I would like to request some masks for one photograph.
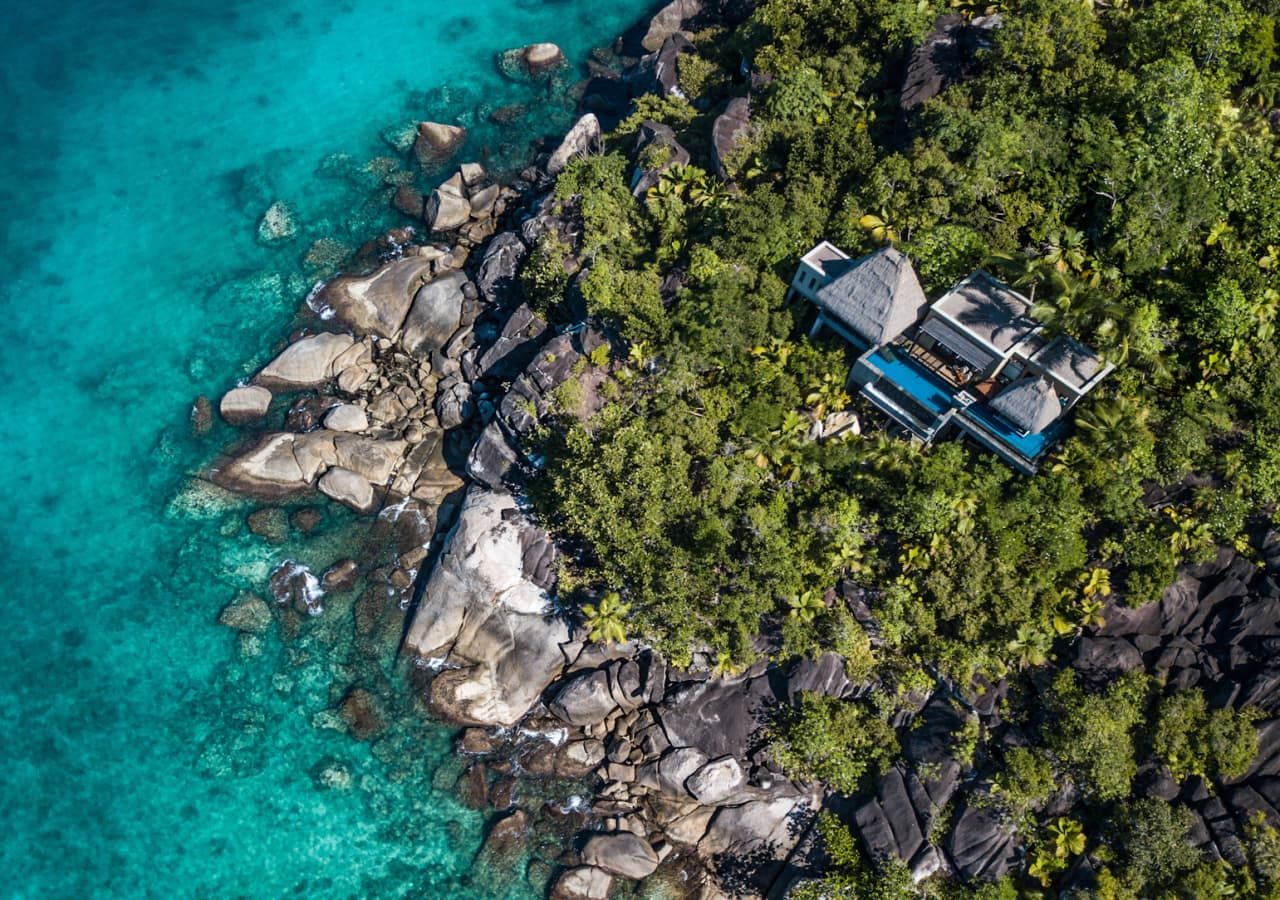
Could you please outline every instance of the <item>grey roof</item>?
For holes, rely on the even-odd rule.
[[[849,261],[849,257],[838,248],[826,241],[822,241],[804,256],[803,260],[815,266],[825,274],[830,275],[836,274],[830,270],[830,263]]]
[[[1062,407],[1057,395],[1049,381],[1042,376],[1028,376],[1011,383],[990,402],[990,407],[1021,430],[1030,433],[1038,433],[1051,424],[1059,417]]]
[[[1008,286],[979,269],[936,302],[933,308],[961,325],[972,334],[1005,354],[1040,327],[1039,323],[1030,317],[1031,303]]]
[[[816,298],[819,306],[873,344],[878,345],[890,342],[918,320],[927,305],[927,299],[908,258],[895,248],[888,246],[853,262],[848,269],[819,291]]]
[[[1097,353],[1079,342],[1065,335],[1060,335],[1046,346],[1038,351],[1031,357],[1031,361],[1060,382],[1078,390],[1082,389],[1103,367],[1103,361]]]

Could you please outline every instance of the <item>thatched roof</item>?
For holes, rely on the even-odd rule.
[[[990,407],[1021,430],[1030,433],[1038,433],[1058,419],[1062,409],[1061,404],[1050,382],[1042,376],[1028,376],[1011,383],[990,402]]]
[[[818,292],[817,303],[828,313],[874,345],[885,344],[895,339],[907,328],[917,322],[927,305],[927,299],[908,258],[891,245],[855,261],[850,268]]]

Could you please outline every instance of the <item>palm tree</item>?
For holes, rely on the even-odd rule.
[[[1062,860],[1079,855],[1085,851],[1086,838],[1080,823],[1065,817],[1061,817],[1049,827],[1049,832],[1054,837],[1055,855]]]
[[[912,465],[912,458],[918,452],[916,446],[908,441],[901,440],[881,432],[876,432],[872,438],[863,441],[864,457],[875,471],[887,473],[901,473],[909,470]]]
[[[1051,640],[1039,631],[1027,625],[1020,625],[1017,630],[1015,637],[1007,643],[1007,649],[1016,659],[1018,668],[1036,667],[1047,663]]]
[[[742,667],[735,662],[731,653],[727,651],[717,651],[716,660],[712,668],[712,673],[714,677],[732,677],[740,672]]]
[[[623,643],[626,639],[624,620],[630,610],[630,605],[622,602],[619,592],[610,592],[603,597],[598,604],[583,604],[582,609],[589,632],[589,640],[607,643]]]
[[[1077,417],[1077,423],[1088,439],[1092,453],[1096,459],[1111,459],[1117,462],[1126,461],[1131,451],[1134,433],[1144,428],[1150,411],[1133,397],[1122,396],[1108,399],[1099,399]]]
[[[956,518],[955,530],[957,534],[964,535],[972,534],[974,527],[974,517],[978,507],[978,498],[976,494],[969,492],[955,495],[949,499],[949,505]]]
[[[1084,233],[1071,227],[1065,227],[1061,234],[1055,232],[1050,234],[1043,260],[1060,272],[1071,270],[1078,272],[1084,267],[1087,257],[1085,247]]]
[[[1219,246],[1225,251],[1229,251],[1234,244],[1234,228],[1227,222],[1219,219],[1211,228],[1204,242],[1205,246]]]
[[[868,232],[874,239],[883,243],[893,243],[897,241],[898,237],[897,229],[889,223],[886,215],[882,211],[881,215],[865,214],[859,218],[858,223],[859,227]]]
[[[1100,597],[1106,597],[1112,593],[1110,574],[1110,570],[1099,566],[1094,566],[1088,572],[1081,575],[1082,591],[1085,598]]]
[[[790,617],[806,624],[812,623],[818,614],[826,610],[826,606],[821,596],[809,589],[799,594],[792,596],[788,601]]]
[[[848,406],[852,398],[845,389],[843,379],[839,376],[827,372],[819,382],[815,383],[805,399],[806,406],[812,408],[815,416],[819,419],[823,418],[830,409],[840,410]]]
[[[1037,288],[1055,268],[1043,257],[1019,251],[1014,253],[998,252],[992,254],[986,259],[986,264],[1000,271],[1013,286],[1029,288],[1028,295],[1033,304],[1035,303]]]

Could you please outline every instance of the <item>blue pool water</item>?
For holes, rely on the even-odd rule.
[[[884,347],[873,356],[871,362],[887,379],[936,416],[940,416],[953,405],[953,393],[947,385],[920,365],[889,347]]]
[[[1057,440],[1062,431],[1062,423],[1054,423],[1040,433],[1032,434],[1023,434],[1014,429],[1009,423],[983,405],[976,405],[968,408],[965,413],[988,431],[997,436],[1006,444],[1013,448],[1028,460],[1035,460],[1051,445]]]
[[[419,117],[457,120],[474,127],[466,155],[512,162],[531,137],[565,127],[568,105],[502,79],[491,62],[498,49],[553,39],[576,61],[614,36],[650,5],[642,0],[476,0],[464,5],[426,0],[70,0],[60,5],[7,3],[0,12],[0,233],[4,270],[0,285],[1,493],[8,504],[0,537],[8,616],[0,649],[0,808],[4,894],[32,897],[163,896],[526,896],[534,893],[521,872],[486,873],[474,863],[484,820],[453,801],[449,733],[416,718],[392,662],[352,640],[352,598],[342,599],[303,637],[285,644],[274,629],[251,658],[215,617],[240,590],[262,591],[271,568],[290,555],[320,570],[361,538],[367,525],[329,511],[318,536],[271,546],[246,531],[245,507],[187,481],[231,436],[222,425],[201,439],[188,428],[188,411],[196,394],[217,396],[265,358],[323,265],[303,260],[312,244],[337,257],[391,222],[380,177],[396,154],[380,135]],[[387,697],[394,726],[373,746],[327,726],[334,695],[358,676]],[[283,246],[263,247],[253,237],[258,217],[277,198],[293,205],[301,234]],[[528,104],[528,114],[504,133],[486,125],[488,109],[507,103]]]

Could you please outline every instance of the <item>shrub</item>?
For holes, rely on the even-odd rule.
[[[1258,737],[1253,723],[1259,715],[1252,709],[1240,711],[1229,708],[1209,712],[1203,692],[1194,688],[1167,695],[1159,703],[1152,741],[1153,751],[1178,781],[1193,775],[1208,778],[1228,778],[1243,774],[1257,753]]]
[[[1137,769],[1135,739],[1136,726],[1143,721],[1148,679],[1141,671],[1127,672],[1100,693],[1085,693],[1074,670],[1068,669],[1058,673],[1048,697],[1049,706],[1056,716],[1048,731],[1048,743],[1060,758],[1077,770],[1085,782],[1101,800],[1119,799],[1128,795],[1133,777]]]
[[[771,747],[771,754],[789,776],[806,780],[820,780],[840,793],[855,793],[865,773],[879,774],[887,769],[898,750],[898,740],[892,729],[867,706],[857,701],[844,701],[814,692],[801,692],[799,705],[784,712],[774,729],[775,738]]]

